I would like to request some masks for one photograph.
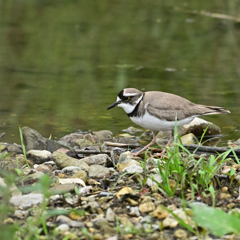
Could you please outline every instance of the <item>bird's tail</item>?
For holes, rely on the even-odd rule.
[[[199,109],[201,109],[202,115],[208,115],[221,114],[225,114],[230,113],[230,111],[222,107],[213,106],[209,106],[199,105]]]

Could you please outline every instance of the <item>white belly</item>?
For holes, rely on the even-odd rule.
[[[174,129],[175,123],[175,121],[168,121],[159,119],[152,115],[150,115],[146,110],[145,115],[142,116],[144,117],[130,117],[131,120],[136,124],[146,129],[154,131],[169,130],[170,130]],[[181,126],[190,122],[196,117],[194,116],[178,121],[177,122],[177,126]]]

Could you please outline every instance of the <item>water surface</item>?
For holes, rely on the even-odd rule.
[[[117,134],[123,129],[134,125],[120,108],[105,110],[109,105],[114,102],[119,91],[126,87],[134,87],[144,91],[155,90],[170,92],[180,95],[196,103],[223,106],[230,110],[232,114],[203,117],[220,126],[224,135],[224,144],[228,139],[235,140],[239,139],[239,101],[240,83],[239,79],[240,33],[239,22],[237,18],[240,8],[236,1],[209,1],[204,3],[194,0],[188,3],[184,1],[105,1],[62,1],[58,0],[46,1],[20,1],[9,0],[0,2],[0,103],[0,133],[5,132],[4,141],[20,143],[18,127],[28,126],[37,130],[44,136],[57,139],[68,133],[78,130],[95,130],[108,129]]]

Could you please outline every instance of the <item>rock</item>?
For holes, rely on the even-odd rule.
[[[117,166],[119,171],[121,172],[124,168],[129,167],[129,166],[134,164],[140,166],[140,163],[135,160],[132,159],[132,154],[128,151],[123,153],[122,153],[119,158]]]
[[[29,150],[27,153],[27,158],[33,161],[33,162],[38,164],[46,162],[50,160],[52,156],[52,153],[46,150]]]
[[[157,183],[154,181],[160,182],[158,183],[162,183],[162,179],[160,175],[161,174],[153,174],[149,177],[148,178],[146,184],[146,185],[150,187],[153,192],[156,192],[158,190]]]
[[[26,150],[26,151],[33,150],[46,150],[47,148],[47,139],[43,137],[40,133],[35,130],[25,126],[26,127],[22,127],[22,131],[23,139]]]
[[[182,136],[181,138],[182,144],[198,144],[198,140],[194,134],[190,133],[187,134]]]
[[[43,173],[51,175],[52,173],[52,167],[48,165],[49,166],[42,164],[41,164],[37,166],[36,170],[39,172],[43,172]]]
[[[182,229],[178,229],[174,232],[174,236],[178,239],[187,239],[187,235],[188,237],[187,231],[186,231]]]
[[[132,222],[126,217],[119,217],[120,223],[125,227],[132,228],[134,226]]]
[[[167,211],[160,205],[158,205],[156,209],[154,211],[152,215],[152,216],[157,218],[160,219],[164,219],[169,215],[168,211]]]
[[[68,217],[64,215],[59,215],[58,217],[57,215],[56,222],[57,225],[65,224],[69,224],[72,220]]]
[[[84,187],[86,186],[83,180],[82,180],[78,178],[70,178],[62,179],[64,178],[59,178],[58,180],[60,184],[69,184],[73,183],[75,184],[79,184]]]
[[[63,224],[59,225],[59,226],[55,228],[56,232],[61,232],[61,233],[69,231],[70,228],[68,224]]]
[[[79,178],[85,182],[86,183],[88,178],[87,173],[85,171],[81,170],[77,172],[72,175],[72,178]]]
[[[143,172],[143,168],[140,166],[134,163],[134,164],[129,165],[131,166],[125,167],[122,171],[122,172],[135,173],[142,173]]]
[[[139,217],[140,215],[139,208],[137,207],[131,207],[130,210],[129,215],[135,217]]]
[[[207,127],[208,127],[205,136],[217,135],[221,134],[221,129],[216,125],[203,119],[196,117],[188,124],[178,127],[178,134],[181,136],[185,135],[189,133],[193,133],[196,137],[201,137]],[[171,135],[171,131],[160,131],[157,135],[157,144],[161,145],[164,141],[165,143],[164,138],[169,138]]]
[[[80,133],[73,133],[69,134],[61,138],[60,141],[62,141],[68,143],[76,143],[76,140],[81,139],[82,139],[84,134]]]
[[[216,135],[221,134],[221,129],[216,125],[203,119],[196,117],[188,124],[184,125],[183,126],[179,128],[178,132],[180,135],[184,135],[188,133],[192,133],[196,136],[201,137],[206,128],[208,127],[205,136]]]
[[[89,169],[88,173],[90,178],[102,178],[109,174],[111,171],[110,169],[100,165],[91,165],[89,168]]]
[[[106,219],[107,221],[114,222],[115,220],[115,214],[111,208],[108,208],[106,212]]]
[[[35,182],[37,181],[44,176],[44,173],[42,172],[38,172],[25,176],[22,180],[22,182],[26,183],[24,184],[28,183]]]
[[[99,154],[95,155],[88,157],[83,158],[80,160],[86,162],[89,166],[92,165],[102,165],[108,167],[112,167],[113,165],[112,161],[111,160],[107,154]]]
[[[17,154],[23,154],[22,147],[20,145],[14,144],[7,144],[7,151],[9,152],[13,152]]]
[[[116,230],[110,226],[108,222],[105,220],[99,220],[95,222],[95,225],[96,227],[104,232],[104,234],[107,234],[111,236],[115,234],[116,234]]]
[[[46,142],[47,146],[46,150],[50,151],[51,152],[57,151],[59,149],[64,148],[62,149],[67,149],[71,151],[73,151],[71,147],[71,146],[66,143],[62,141],[56,141],[49,139],[47,139]]]
[[[139,206],[139,210],[141,213],[145,213],[150,212],[155,210],[155,206],[153,202],[152,201],[151,197],[147,196],[146,198],[145,196]]]
[[[66,174],[73,173],[77,172],[81,170],[81,168],[76,166],[69,166],[62,169],[63,174],[64,173],[68,173]]]
[[[68,184],[58,184],[50,188],[49,191],[53,194],[66,194],[64,193],[74,192],[76,187],[78,187],[77,184],[70,183]]]
[[[63,152],[55,151],[52,156],[54,161],[55,161],[56,165],[61,169],[70,166],[75,166],[80,168],[81,170],[88,171],[89,167],[86,163],[80,160],[78,160],[74,158],[68,156],[64,153]]]
[[[121,199],[122,196],[127,194],[132,193],[134,192],[132,188],[128,187],[124,187],[117,193],[116,194],[117,198],[120,199]]]
[[[91,146],[94,144],[92,142],[85,139],[79,139],[75,141],[77,145],[81,148],[88,147],[86,146]]]
[[[102,131],[97,131],[92,133],[97,136],[100,141],[101,142],[108,141],[112,141],[113,139],[113,133],[111,131],[105,130],[100,130]]]
[[[81,229],[85,227],[85,224],[83,222],[77,221],[72,220],[72,221],[69,222],[69,226],[75,228],[80,228]]]
[[[10,198],[10,203],[17,207],[19,207],[21,209],[25,209],[35,206],[33,205],[37,205],[41,203],[42,203],[44,196],[43,198],[43,194],[39,193],[30,193],[25,195],[19,196],[14,196]]]
[[[66,143],[62,141],[56,141],[43,137],[40,133],[35,130],[25,126],[26,127],[22,127],[22,131],[23,139],[26,150],[26,151],[35,150],[47,150],[51,152],[53,152],[59,149],[60,148],[66,148],[70,150],[72,150],[70,146]]]
[[[28,211],[18,210],[17,209],[14,213],[14,216],[19,219],[24,219],[28,217]]]

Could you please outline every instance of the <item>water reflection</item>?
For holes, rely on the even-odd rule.
[[[185,1],[148,1],[144,2],[120,1],[37,1],[19,1],[10,0],[0,2],[0,40],[1,44],[0,55],[0,81],[1,85],[0,94],[0,132],[6,132],[5,141],[14,141],[19,142],[18,127],[26,125],[36,129],[45,136],[61,137],[65,134],[78,129],[87,130],[109,129],[116,133],[132,124],[122,110],[118,109],[110,113],[106,111],[106,107],[115,100],[117,94],[122,88],[129,87],[148,90],[157,90],[175,93],[197,103],[221,106],[228,108],[233,113],[222,116],[204,117],[220,126],[227,139],[238,139],[239,115],[238,107],[240,86],[239,81],[239,24],[235,18],[230,20],[197,14],[201,10],[233,16],[237,16],[240,8],[232,2],[210,2],[204,3],[194,0],[187,5]]]

